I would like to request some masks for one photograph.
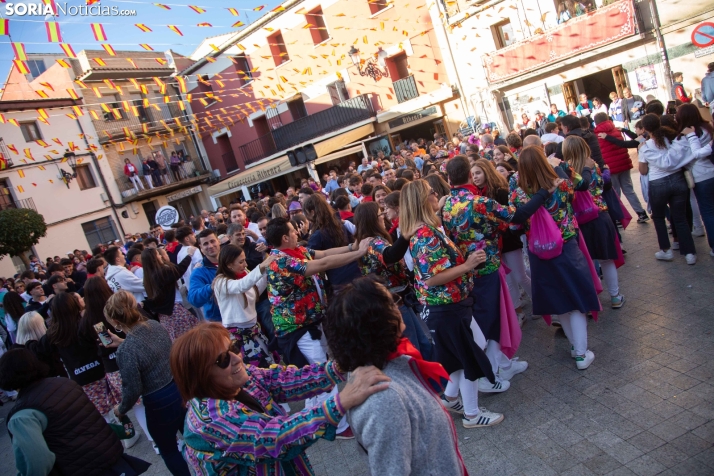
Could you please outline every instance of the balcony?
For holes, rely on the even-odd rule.
[[[108,142],[110,138],[105,131],[113,137],[125,138],[125,128],[137,135],[147,134],[158,131],[166,131],[166,126],[172,129],[178,129],[179,125],[176,122],[175,118],[183,119],[183,125],[188,124],[178,107],[173,104],[156,104],[158,110],[153,107],[145,108],[139,102],[135,100],[136,114],[131,110],[127,112],[120,105],[115,109],[120,112],[121,118],[117,118],[111,113],[106,113],[100,109],[94,108],[101,119],[92,121],[98,133],[100,143]]]
[[[222,154],[222,162],[226,168],[226,172],[229,173],[238,170],[238,166],[233,151],[229,151],[229,152]]]
[[[352,98],[330,108],[301,118],[278,128],[269,133],[239,147],[245,166],[259,161],[277,152],[321,136],[344,128],[350,125],[373,117],[375,113],[370,98],[366,93]]]
[[[405,78],[394,81],[393,84],[394,89],[397,99],[398,103],[402,103],[415,98],[419,96],[419,92],[417,88],[416,82],[413,75],[410,75]]]
[[[116,183],[121,193],[123,203],[129,203],[134,201],[146,199],[161,195],[195,184],[203,182],[208,178],[210,171],[206,170],[198,159],[194,159],[181,163],[177,172],[172,171],[170,166],[167,162],[167,174],[159,175],[161,181],[160,185],[154,176],[152,176],[152,182],[153,188],[149,188],[148,180],[143,176],[139,177],[144,189],[139,188],[125,176],[116,179]]]
[[[540,29],[536,30],[537,34],[509,46],[483,55],[482,60],[486,70],[489,83],[498,83],[546,66],[603,46],[633,35],[637,34],[637,22],[633,0],[620,0],[613,3],[569,20],[544,32]]]
[[[31,209],[37,212],[33,199],[29,198],[20,200],[14,200],[5,194],[4,199],[0,199],[0,211],[8,209]]]

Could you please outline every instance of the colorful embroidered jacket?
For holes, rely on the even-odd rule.
[[[603,190],[604,182],[602,174],[600,168],[596,164],[594,169],[592,169],[592,177],[589,186],[589,191],[592,197],[594,202],[598,207],[600,213],[609,211],[603,196]]]
[[[271,476],[294,475],[314,475],[313,470],[304,450],[321,438],[334,441],[337,423],[345,413],[337,396],[330,397],[319,406],[288,415],[278,403],[302,400],[330,390],[346,378],[337,371],[334,361],[297,368],[273,365],[269,370],[246,365],[250,379],[242,389],[256,399],[265,410],[262,414],[237,400],[223,400],[206,398],[190,400],[183,435],[186,445],[182,453],[187,462],[197,475],[267,475]]]
[[[439,305],[459,302],[467,298],[473,286],[471,273],[463,275],[452,281],[443,285],[429,287],[424,283],[431,277],[449,268],[463,264],[465,260],[458,248],[443,232],[430,226],[424,225],[411,237],[409,249],[415,264],[415,288],[419,302],[424,305]]]
[[[576,235],[576,224],[571,204],[574,194],[574,190],[573,183],[569,180],[563,180],[553,194],[545,201],[544,206],[559,227],[562,236],[564,240],[569,239]],[[517,185],[518,179],[517,171],[511,178],[509,185],[510,191],[510,196],[509,203],[517,208],[521,207],[530,200],[532,195],[525,192]],[[525,225],[527,236],[530,232],[530,219]],[[579,182],[582,178],[577,174],[573,172],[573,178]]]
[[[386,282],[389,288],[407,285],[409,281],[403,261],[390,265],[386,265],[383,256],[384,249],[391,246],[383,237],[374,237],[371,241],[366,255],[359,259],[358,265],[363,276],[371,274],[375,274],[383,278]]]
[[[451,239],[459,248],[463,255],[467,256],[476,251],[483,249],[486,253],[486,262],[484,267],[475,271],[477,276],[487,275],[497,271],[500,265],[500,257],[499,244],[501,236],[508,229],[510,220],[515,212],[515,208],[502,206],[497,202],[486,197],[475,195],[466,188],[455,187],[447,198],[442,209],[443,226]]]
[[[267,271],[268,288],[268,295],[271,306],[272,319],[275,327],[275,334],[281,337],[302,327],[320,321],[324,316],[326,307],[321,298],[324,287],[319,275],[305,276],[308,261],[314,258],[314,251],[303,247],[297,247],[298,251],[304,255],[304,260],[297,259],[276,249],[271,250],[271,254],[275,254],[279,257],[271,263]]]

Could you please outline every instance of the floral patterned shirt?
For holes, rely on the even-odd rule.
[[[460,248],[461,253],[465,256],[482,249],[487,253],[485,266],[475,271],[477,276],[487,275],[497,271],[500,265],[500,242],[501,236],[507,229],[515,211],[514,207],[506,207],[493,200],[486,197],[475,195],[466,188],[457,187],[451,190],[451,194],[446,200],[442,210],[443,225],[452,241]]]
[[[409,248],[415,264],[414,268],[415,274],[415,288],[418,299],[423,306],[457,303],[467,298],[473,286],[471,273],[463,275],[452,281],[443,285],[429,287],[424,283],[431,277],[449,268],[463,264],[465,260],[458,248],[442,231],[423,224],[411,238]]]
[[[314,258],[315,251],[304,247],[297,247],[298,252],[302,253],[305,259],[298,259],[276,249],[270,251],[279,257],[270,264],[267,271],[268,295],[271,306],[272,319],[275,327],[275,334],[281,337],[300,328],[320,321],[324,316],[326,308],[321,296],[324,292],[324,286],[318,275],[305,276],[308,261]]]
[[[392,245],[382,237],[374,237],[371,241],[366,255],[359,259],[358,265],[363,276],[374,274],[384,278],[389,288],[407,285],[409,281],[403,261],[389,265],[385,264],[383,256],[384,249]]]
[[[573,183],[569,180],[563,180],[553,194],[547,199],[543,205],[552,217],[560,229],[563,240],[568,240],[576,235],[576,223],[571,204],[574,196],[574,190]],[[509,203],[517,208],[528,202],[533,194],[528,194],[517,185],[518,179],[518,171],[511,178],[509,185],[510,191]],[[529,227],[530,221],[525,224],[526,235],[529,236],[530,231]],[[579,175],[574,173],[573,179],[579,182],[581,180]]]
[[[603,190],[604,182],[601,171],[598,165],[596,164],[594,169],[592,169],[592,177],[589,186],[589,191],[592,197],[595,204],[597,205],[600,212],[607,212],[608,208],[606,203],[603,197]]]

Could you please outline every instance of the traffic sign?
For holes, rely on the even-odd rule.
[[[693,31],[691,37],[691,42],[696,46],[700,48],[705,48],[714,45],[714,23],[708,22],[703,22],[696,27]]]

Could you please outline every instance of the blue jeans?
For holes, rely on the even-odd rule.
[[[175,476],[190,476],[188,466],[177,447],[176,434],[177,430],[183,433],[185,416],[187,411],[184,405],[175,383],[172,381],[162,389],[143,396],[143,402],[146,408],[147,427],[155,443],[159,449],[161,456],[170,472]]]
[[[274,325],[272,321],[271,308],[270,300],[266,299],[256,303],[256,309],[258,322],[259,322],[264,335],[265,335],[269,342],[273,340],[274,336]]]
[[[706,231],[708,243],[710,248],[714,249],[714,178],[712,178],[695,184],[694,190],[703,223]]]
[[[665,221],[665,214],[668,205],[670,210],[672,224],[679,242],[681,255],[696,254],[696,251],[690,228],[687,222],[687,205],[689,201],[689,188],[682,172],[675,173],[649,182],[649,200],[652,210],[652,217],[657,235],[660,250],[669,250],[671,246]]]

